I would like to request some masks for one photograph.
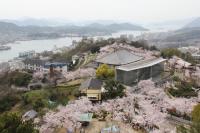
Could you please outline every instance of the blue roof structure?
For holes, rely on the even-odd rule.
[[[51,67],[62,67],[67,65],[67,63],[55,62],[48,62],[46,63],[45,63],[44,67],[48,68]]]

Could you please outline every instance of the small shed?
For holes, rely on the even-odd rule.
[[[36,117],[38,113],[34,110],[31,110],[27,112],[22,116],[22,119],[26,121],[27,120],[28,120],[32,119]]]
[[[43,86],[44,85],[40,82],[36,82],[38,83],[30,83],[28,86],[29,91],[30,90],[34,90],[41,89]]]
[[[82,126],[86,126],[92,121],[93,113],[83,113],[85,114],[81,114],[79,120],[80,123],[81,121],[82,125]]]
[[[93,101],[97,101],[101,100],[102,87],[103,83],[101,80],[94,78],[90,78],[88,79],[82,83],[79,89],[82,94],[86,94],[86,95],[89,99]]]

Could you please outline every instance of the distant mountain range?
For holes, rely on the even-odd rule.
[[[181,41],[196,40],[200,40],[200,18],[197,18],[193,20],[180,29],[175,31],[168,37],[167,38],[166,40],[169,41]]]
[[[182,19],[172,20],[164,21],[153,23],[145,24],[147,25],[144,25],[150,29],[164,30],[167,31],[175,30],[179,29],[183,27],[187,24],[194,20],[194,18],[185,18],[187,19]]]
[[[115,23],[107,25],[105,25],[97,23],[89,24],[91,25],[81,26],[71,25],[57,26],[51,27],[53,26],[36,26],[32,25],[28,26],[20,26],[12,23],[6,22],[0,22],[0,44],[4,44],[10,42],[12,42],[18,40],[24,40],[43,39],[56,38],[69,36],[73,35],[74,36],[89,36],[104,35],[108,35],[115,32],[126,30],[138,31],[142,31],[147,30],[146,28],[128,23],[121,23],[119,24]]]
[[[185,26],[184,28],[191,28],[200,27],[200,17],[198,18],[197,18]]]
[[[175,41],[180,42],[182,42],[192,40],[200,40],[200,27],[195,27],[197,28],[185,28],[172,32],[174,33],[169,34],[169,36],[165,39],[168,41],[173,42],[177,42]]]
[[[147,34],[143,36],[140,37],[143,39],[144,39],[148,40],[151,44],[155,45],[160,48],[172,47],[189,46],[196,46],[200,47],[200,18],[196,18],[196,19],[191,20],[191,22],[189,22],[177,30],[170,31],[166,32],[159,32]]]
[[[53,27],[60,26],[69,25],[73,23],[70,21],[63,20],[59,19],[58,20],[56,19],[37,19],[31,18],[27,18],[25,19],[18,19],[14,20],[16,19],[10,20],[12,19],[6,19],[0,20],[0,21],[4,22],[11,23],[15,24],[19,26],[42,26],[40,27],[49,26]]]
[[[49,39],[70,36],[90,36],[105,35],[109,35],[113,33],[126,30],[139,31],[144,31],[148,29],[134,24],[128,23],[115,23],[114,21],[110,20],[89,21],[82,23],[73,23],[72,21],[60,20],[52,20],[40,19],[42,20],[34,19],[26,19],[24,20],[4,20],[0,21],[0,44],[4,44],[15,41],[20,40],[24,40],[45,39]],[[191,18],[189,19],[181,20],[159,23],[154,25],[158,28],[167,27],[167,26],[172,27],[178,27],[176,26],[183,27],[178,30],[168,32],[158,33],[153,34],[155,35],[150,35],[150,40],[155,40],[161,42],[187,42],[187,43],[192,41],[196,43],[200,42],[200,18]]]
[[[140,26],[135,25],[128,23],[121,23],[119,24],[115,23],[107,25],[105,25],[97,23],[93,23],[84,27],[89,28],[93,28],[101,30],[103,29],[109,31],[114,31],[112,32],[116,31],[127,30],[140,31],[142,31],[149,30]]]

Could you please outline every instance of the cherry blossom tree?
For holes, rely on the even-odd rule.
[[[125,49],[130,51],[134,54],[136,54],[136,55],[145,57],[147,59],[153,58],[154,52],[146,50],[144,50],[141,48],[136,48],[132,46],[123,44],[119,44],[115,43],[114,44],[106,46],[101,48],[99,54],[98,53],[97,58],[101,58],[107,54],[116,51],[114,50]]]
[[[44,133],[48,133],[53,132],[54,128],[59,127],[64,127],[68,129],[74,130],[75,128],[79,128],[81,125],[79,121],[79,118],[82,113],[85,113],[91,111],[93,107],[91,102],[86,98],[83,97],[78,100],[76,100],[72,102],[65,106],[60,106],[58,107],[58,111],[56,112],[51,111],[46,114],[43,119],[44,124],[40,127],[40,132]]]
[[[91,68],[88,68],[82,69],[81,68],[75,71],[72,71],[64,73],[64,76],[68,82],[69,81],[71,80],[78,79],[88,77],[95,76],[95,69]]]
[[[33,79],[37,79],[40,80],[44,78],[44,73],[42,71],[38,71],[33,74]]]

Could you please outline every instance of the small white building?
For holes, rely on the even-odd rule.
[[[179,50],[183,53],[192,53],[190,54],[194,53],[199,52],[199,48],[198,47],[190,46],[188,47],[181,47],[177,49]]]
[[[24,120],[25,121],[30,120],[36,117],[38,113],[34,110],[31,110],[27,112],[22,116],[23,121]]]
[[[128,39],[128,35],[126,34],[121,34],[120,37],[120,39],[126,39],[127,40]]]
[[[9,63],[5,62],[1,62],[3,63],[0,63],[0,74],[6,72],[10,70],[10,66]]]
[[[73,40],[72,43],[71,47],[72,45],[72,49],[73,48],[77,47],[78,43],[76,40]]]
[[[32,58],[36,56],[36,53],[33,49],[32,51],[28,51],[22,52],[19,53],[19,58]]]
[[[134,35],[133,34],[129,34],[128,36],[128,40],[131,41],[135,40],[134,39]]]
[[[57,62],[49,62],[48,60],[34,59],[26,59],[23,61],[25,65],[25,69],[27,70],[38,71],[45,72],[49,72],[51,66],[54,70],[55,70],[63,72],[67,72],[68,68],[67,65],[68,65],[67,63]]]
[[[72,62],[74,65],[76,61],[79,60],[80,57],[77,55],[73,55],[72,58]]]
[[[39,71],[47,71],[49,70],[44,68],[45,64],[47,61],[48,60],[34,59],[26,59],[22,62],[25,64],[25,68],[26,70]]]
[[[191,54],[194,59],[198,61],[200,61],[200,52],[196,52],[196,53]]]
[[[189,46],[190,47],[185,47],[177,48],[183,53],[190,53],[193,58],[197,61],[200,61],[200,48],[199,47]]]
[[[13,71],[17,70],[21,70],[25,69],[25,65],[22,60],[20,60],[14,59],[16,60],[12,60],[8,62],[10,66],[10,70]]]

